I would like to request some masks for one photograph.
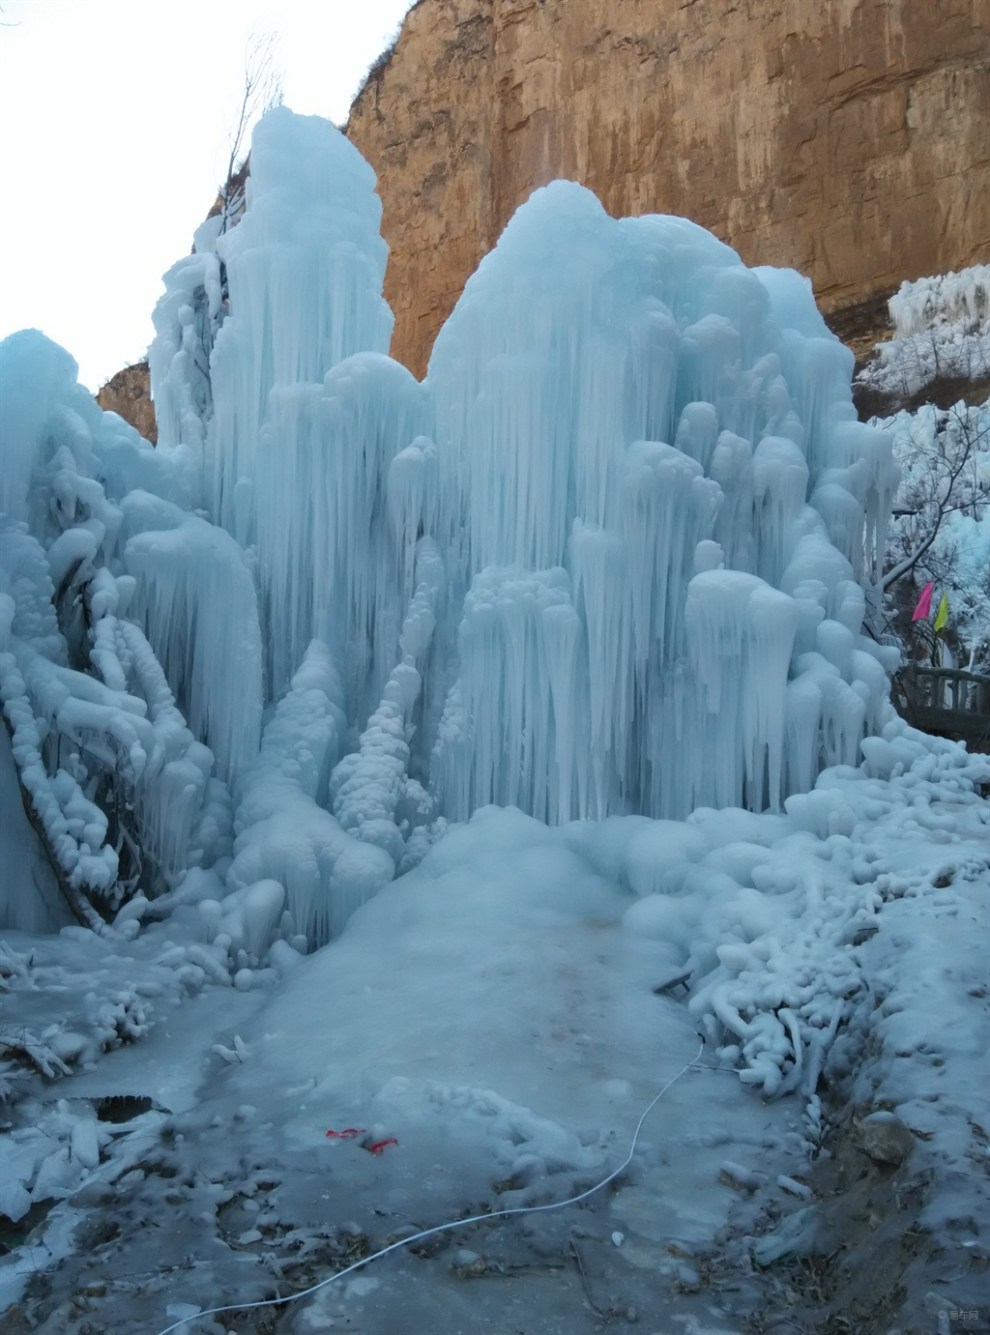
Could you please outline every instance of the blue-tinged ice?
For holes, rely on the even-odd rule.
[[[435,752],[434,777],[444,808],[460,818],[483,801],[517,801],[542,818],[599,817],[626,809],[681,816],[696,803],[778,807],[792,784],[837,749],[834,710],[854,700],[854,734],[879,715],[873,691],[855,692],[853,659],[830,642],[817,655],[852,693],[817,688],[815,712],[803,697],[795,720],[787,718],[787,682],[802,672],[792,654],[800,623],[845,612],[859,635],[865,604],[849,605],[845,585],[877,581],[885,514],[895,481],[887,438],[856,423],[849,391],[851,355],[827,332],[805,279],[788,272],[746,270],[732,250],[684,220],[655,217],[615,221],[581,186],[558,182],[532,195],[478,269],[437,341],[426,382],[433,398],[442,501],[439,536],[455,554],[466,585],[458,667]],[[817,582],[796,578],[810,558]],[[561,610],[547,617],[541,604],[550,596]],[[781,590],[800,583],[801,605]]]
[[[119,748],[133,732],[133,780],[170,884],[180,867],[220,856],[231,912],[203,907],[204,931],[252,960],[267,934],[319,942],[446,826],[488,803],[511,804],[553,824],[630,812],[676,818],[699,806],[779,809],[830,763],[858,763],[860,741],[887,721],[886,654],[861,633],[869,597],[875,596],[895,475],[887,436],[857,423],[850,396],[851,355],[827,332],[806,280],[789,271],[748,270],[731,249],[683,218],[612,219],[587,189],[561,181],[534,193],[478,268],[437,340],[423,384],[386,356],[393,320],[381,293],[387,255],[371,168],[331,125],[277,108],[255,131],[245,212],[228,227],[214,219],[197,232],[195,252],[168,272],[150,359],[161,438],[156,451],[80,396],[70,359],[34,334],[7,341],[2,354],[25,389],[5,398],[3,500],[10,524],[29,524],[44,579],[8,588],[6,638],[29,718],[44,721],[53,681],[68,692],[65,727],[94,721],[68,660],[83,651],[121,714],[101,730]],[[162,775],[153,791],[183,805],[178,837],[169,841],[145,775]],[[52,795],[54,824],[75,803],[69,776]],[[82,588],[99,625],[84,625],[69,594]],[[182,765],[183,784],[166,780],[165,754]]]

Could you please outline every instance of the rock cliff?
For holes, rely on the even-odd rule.
[[[421,377],[434,339],[473,270],[531,190],[561,176],[593,188],[613,216],[657,211],[685,215],[713,230],[748,262],[792,266],[809,275],[832,328],[861,355],[888,331],[886,298],[906,279],[956,269],[990,258],[990,9],[983,0],[518,0],[418,0],[408,14],[395,45],[376,62],[352,108],[345,132],[377,170],[390,258],[385,292],[397,318],[391,353]],[[119,375],[101,393],[101,400],[149,434],[147,389],[118,388]]]
[[[385,293],[397,315],[392,354],[422,375],[433,340],[468,277],[531,190],[559,176],[591,186],[614,216],[660,211],[690,216],[736,248],[746,262],[793,266],[810,275],[820,303],[841,336],[867,344],[886,323],[886,298],[903,280],[983,261],[990,252],[990,10],[979,0],[619,0],[419,0],[408,15],[394,49],[375,65],[353,107],[345,131],[378,172],[391,259]]]
[[[140,434],[153,443],[157,443],[157,427],[154,410],[149,391],[149,372],[147,360],[122,369],[101,387],[96,396],[97,403],[105,411],[115,412],[136,428]]]

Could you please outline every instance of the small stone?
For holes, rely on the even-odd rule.
[[[860,1125],[858,1135],[860,1149],[876,1162],[894,1166],[898,1166],[907,1159],[913,1147],[914,1139],[910,1130],[900,1118],[888,1111],[878,1111],[865,1118]]]
[[[460,1278],[470,1278],[479,1277],[487,1273],[487,1264],[481,1256],[471,1250],[462,1248],[455,1253],[451,1263],[454,1271]]]
[[[616,1248],[621,1247],[624,1241],[624,1234],[620,1231],[613,1231],[611,1235],[611,1241]]]
[[[701,1287],[700,1277],[694,1268],[686,1264],[678,1265],[677,1271],[676,1286],[682,1293],[696,1293],[700,1291]]]

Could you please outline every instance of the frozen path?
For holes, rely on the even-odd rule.
[[[353,1248],[376,1248],[402,1233],[475,1212],[563,1200],[594,1185],[624,1160],[639,1114],[661,1086],[698,1055],[699,1041],[684,1003],[655,995],[656,949],[620,926],[633,898],[565,847],[563,835],[515,812],[491,809],[443,842],[421,869],[388,888],[354,918],[342,938],[299,964],[274,992],[241,994],[210,989],[165,1019],[145,1043],[109,1054],[95,1069],[55,1088],[79,1112],[95,1096],[143,1090],[161,1107],[104,1150],[104,1161],[75,1206],[60,1207],[81,1237],[100,1217],[114,1235],[66,1256],[37,1312],[43,1331],[76,1331],[88,1305],[119,1332],[161,1329],[169,1303],[252,1301],[326,1277]],[[701,1281],[690,1257],[706,1250],[747,1195],[718,1177],[726,1159],[754,1172],[799,1171],[804,1149],[797,1105],[767,1106],[743,1092],[732,1073],[691,1068],[665,1094],[644,1127],[633,1166],[617,1183],[575,1207],[483,1225],[435,1241],[426,1258],[401,1253],[281,1314],[287,1329],[318,1330],[349,1317],[368,1335],[403,1329],[506,1330],[507,1313],[521,1303],[520,1330],[596,1331],[606,1312],[677,1308],[715,1310],[715,1299],[690,1293]],[[233,1330],[271,1329],[244,1313]],[[71,1306],[93,1283],[109,1291]],[[327,1138],[326,1131],[361,1128],[354,1138]],[[189,1082],[198,1070],[200,1086],[193,1102]],[[395,1138],[377,1155],[366,1146]],[[463,1307],[463,1326],[448,1324]]]
[[[832,1256],[841,1303],[874,1302],[855,1288],[885,1231],[930,1230],[930,1247],[889,1274],[889,1293],[909,1292],[909,1307],[857,1323],[865,1333],[937,1301],[966,1304],[988,1251],[976,1220],[984,1200],[972,1156],[985,1154],[980,1132],[986,995],[987,805],[974,791],[988,767],[949,745],[914,756],[895,742],[874,748],[873,769],[891,761],[893,776],[835,769],[786,818],[703,812],[685,824],[633,820],[552,830],[512,810],[487,809],[438,844],[419,868],[380,892],[329,946],[306,959],[276,950],[279,974],[248,993],[207,985],[179,1007],[166,985],[209,956],[181,919],[148,928],[135,939],[85,944],[78,932],[44,941],[31,975],[9,977],[8,1015],[52,1014],[60,996],[93,996],[130,978],[151,1033],[12,1108],[18,1152],[44,1151],[27,1183],[37,1201],[62,1198],[16,1254],[23,1295],[4,1330],[79,1335],[86,1329],[155,1333],[196,1309],[289,1296],[409,1233],[474,1214],[565,1200],[592,1187],[624,1161],[638,1116],[665,1082],[684,1071],[648,1116],[631,1166],[614,1184],[567,1208],[482,1222],[399,1251],[297,1302],[187,1324],[183,1329],[218,1332],[417,1331],[589,1335],[635,1316],[648,1331],[738,1332],[751,1311],[781,1316],[807,1257]],[[825,1066],[830,1120],[840,1140],[834,1161],[813,1157],[833,1134],[807,1089],[768,1103],[719,1065],[716,1039],[697,1061],[696,1023],[712,1027],[704,997],[727,998],[776,1043],[776,1011],[789,1009],[788,1032],[814,1034],[815,1007],[847,992],[842,1024]],[[913,1149],[901,1167],[870,1166],[858,1127],[871,1108],[897,1113],[910,1129]],[[149,1098],[152,1107],[124,1127],[97,1119],[98,1100],[117,1094]],[[689,964],[691,991],[655,992],[680,962]],[[854,1215],[884,1221],[845,1248]],[[17,1284],[9,1261],[0,1282]]]

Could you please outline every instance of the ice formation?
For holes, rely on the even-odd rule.
[[[960,271],[904,283],[888,303],[897,338],[904,338],[917,333],[923,333],[940,324],[952,324],[975,327],[990,321],[990,265],[984,263]]]
[[[934,381],[979,380],[990,374],[990,265],[983,264],[959,271],[903,283],[887,304],[894,332],[891,340],[877,345],[874,359],[861,372],[862,383],[893,398],[906,399],[918,394]]]
[[[111,710],[86,735],[114,738],[170,887],[187,867],[221,857],[210,895],[236,893],[239,916],[226,936],[251,958],[264,931],[322,942],[355,905],[421,853],[435,833],[487,803],[512,804],[551,824],[631,812],[679,818],[698,805],[780,809],[786,795],[808,789],[825,763],[857,763],[860,742],[886,719],[885,651],[861,634],[866,594],[876,583],[895,472],[886,436],[857,424],[850,394],[851,354],[826,331],[807,282],[792,272],[747,269],[730,249],[682,218],[611,219],[588,190],[560,181],[533,194],[478,269],[439,337],[423,384],[385,356],[392,318],[380,294],[386,255],[372,170],[331,125],[278,108],[256,130],[246,210],[236,226],[203,225],[193,254],[168,273],[150,358],[161,436],[157,451],[82,398],[66,356],[35,335],[3,345],[21,388],[5,400],[3,503],[15,541],[32,547],[36,606],[60,609],[38,626],[4,615],[8,690],[32,698],[27,713],[73,740],[77,777],[45,756],[39,780],[64,818],[99,767],[81,734],[84,706]],[[80,814],[78,849],[109,858],[112,838]],[[59,681],[77,721],[60,715],[47,681]],[[79,684],[89,667],[108,694],[94,701]]]
[[[434,780],[444,811],[460,819],[485,801],[515,802],[545,820],[603,816],[623,809],[681,816],[697,803],[779,807],[783,795],[804,784],[845,723],[840,709],[848,700],[863,701],[840,758],[855,761],[860,733],[876,727],[883,704],[869,659],[876,649],[859,635],[864,609],[859,581],[875,580],[893,477],[886,438],[857,424],[849,397],[850,354],[827,332],[804,280],[792,273],[746,270],[729,249],[684,219],[610,219],[587,190],[559,182],[534,194],[480,267],[438,339],[428,373],[438,448],[441,540],[458,555],[451,583],[465,582],[457,671],[440,726]],[[860,656],[855,667],[840,632],[846,627]]]

